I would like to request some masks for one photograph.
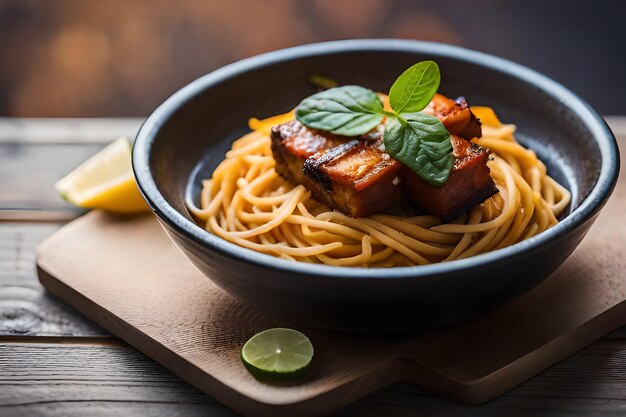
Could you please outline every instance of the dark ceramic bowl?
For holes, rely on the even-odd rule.
[[[172,239],[201,271],[233,296],[285,320],[327,328],[364,331],[397,331],[445,324],[465,319],[494,305],[527,291],[548,276],[568,257],[581,241],[614,188],[619,166],[619,156],[615,139],[603,120],[588,104],[559,84],[532,70],[506,60],[456,47],[424,42],[392,40],[350,40],[309,45],[268,53],[226,66],[193,82],[173,95],[148,118],[138,134],[133,153],[133,168],[142,193]],[[383,269],[335,267],[287,261],[237,246],[212,234],[195,224],[185,205],[185,195],[197,202],[201,179],[209,177],[234,139],[245,133],[248,117],[265,117],[288,111],[315,90],[306,82],[311,75],[324,75],[344,84],[356,84],[385,92],[400,73],[414,63],[432,58],[439,64],[442,75],[441,91],[449,96],[465,95],[472,104],[492,106],[504,121],[518,124],[518,140],[536,151],[554,177],[571,190],[573,199],[568,212],[559,224],[535,237],[509,247],[463,260],[424,266]]]

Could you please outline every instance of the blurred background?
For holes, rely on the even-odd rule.
[[[300,44],[334,39],[380,37],[416,39],[451,43],[509,58],[545,73],[574,90],[605,114],[626,114],[626,1],[597,1],[584,3],[552,0],[504,1],[492,0],[440,0],[436,1],[384,0],[281,0],[176,1],[72,0],[43,1],[27,0],[0,0],[0,116],[55,117],[146,116],[172,92],[196,78],[227,63],[259,53]]]

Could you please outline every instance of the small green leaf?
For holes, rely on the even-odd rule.
[[[325,90],[337,87],[338,85],[336,81],[330,78],[319,75],[311,75],[313,76],[309,77],[309,82],[315,86]]]
[[[357,136],[365,134],[381,123],[384,116],[383,104],[377,95],[371,90],[358,86],[342,86],[317,93],[303,100],[296,109],[296,119],[308,127],[328,131],[335,134],[349,136]]]
[[[407,166],[425,181],[436,186],[443,186],[447,181],[454,162],[449,132],[437,118],[421,113],[405,113],[401,115],[406,124],[401,123],[398,119],[393,118],[387,122],[384,136],[385,150],[392,156]]]
[[[439,87],[440,81],[440,72],[437,64],[433,61],[422,61],[412,66],[401,74],[391,87],[389,94],[389,98],[391,106],[397,114],[418,112],[424,109],[429,103]]]

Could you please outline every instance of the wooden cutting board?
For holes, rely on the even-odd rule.
[[[324,413],[340,407],[374,390],[398,381],[413,382],[453,400],[468,403],[480,403],[492,399],[618,327],[626,323],[626,183],[622,180],[612,199],[583,243],[558,271],[533,290],[473,321],[445,328],[392,336],[339,333],[303,327],[264,315],[232,299],[198,271],[171,242],[151,215],[121,218],[94,211],[61,229],[40,246],[37,260],[41,282],[50,292],[102,326],[200,389],[235,410],[246,415],[296,416]],[[261,330],[281,325],[297,328],[309,336],[315,346],[315,355],[308,378],[292,385],[278,386],[258,382],[244,368],[239,358],[240,347],[249,337]]]

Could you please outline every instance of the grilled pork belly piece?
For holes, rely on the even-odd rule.
[[[271,131],[271,145],[277,172],[285,178],[308,188],[315,199],[353,217],[361,217],[386,209],[407,199],[423,210],[440,216],[446,221],[456,218],[465,211],[497,192],[486,165],[488,158],[488,151],[463,139],[481,136],[480,122],[470,111],[464,98],[453,101],[437,93],[424,112],[438,117],[452,134],[452,144],[456,160],[447,183],[441,187],[430,185],[384,151],[382,125],[360,138],[350,138],[308,128],[296,120],[274,126]]]
[[[271,148],[276,164],[275,168],[279,175],[298,184],[304,184],[303,167],[304,161],[315,153],[335,147],[351,140],[350,138],[331,134],[327,132],[317,131],[306,127],[296,120],[293,120],[288,122],[272,127],[270,136],[271,138]]]
[[[486,164],[490,155],[487,150],[476,144],[463,139],[455,135],[451,135],[451,139],[455,161],[448,180],[443,186],[439,187],[430,184],[423,180],[407,167],[403,166],[402,172],[405,191],[413,203],[426,212],[440,216],[444,222],[453,220],[475,205],[480,203],[498,191],[490,175],[490,171]]]
[[[399,176],[402,164],[370,142],[358,140],[351,141],[325,151],[321,151],[308,158],[304,163],[303,171],[304,175],[304,184],[316,199],[340,211],[353,217],[363,217],[385,209],[402,201],[404,197]]]
[[[482,135],[481,128],[481,123],[471,111],[465,98],[461,96],[454,100],[448,98],[440,94],[436,94],[428,105],[422,112],[437,117],[451,134],[456,135],[469,140]]]
[[[271,146],[276,165],[275,169],[281,176],[299,184],[305,185],[311,192],[315,199],[353,217],[362,217],[379,211],[398,203],[404,199],[399,176],[401,164],[379,148],[382,143],[382,136],[372,131],[372,139],[378,137],[378,141],[357,140],[308,128],[295,120],[273,127],[271,131]]]

